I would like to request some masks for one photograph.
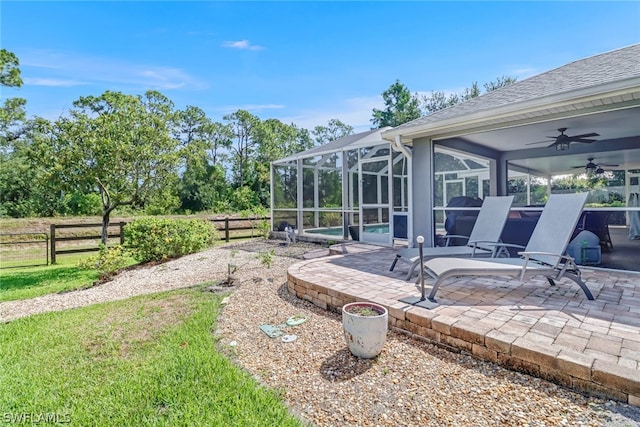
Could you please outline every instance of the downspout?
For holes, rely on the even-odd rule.
[[[401,137],[400,135],[396,135],[394,139],[391,143],[392,148],[396,151],[401,152],[409,159],[412,157],[411,152],[406,148],[402,142]]]

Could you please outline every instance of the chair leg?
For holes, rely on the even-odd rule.
[[[589,300],[595,300],[595,299],[589,289],[586,285],[582,280],[579,275],[572,273],[567,272],[564,276],[575,282],[583,291]]]
[[[405,279],[405,281],[409,281],[413,275],[414,272],[416,267],[419,265],[420,261],[418,260],[417,262],[413,263],[409,270],[409,271]]]
[[[402,255],[397,254],[389,270],[389,271],[393,271],[398,261],[401,256]]]

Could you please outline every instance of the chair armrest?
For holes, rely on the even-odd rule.
[[[500,243],[493,241],[477,240],[467,242],[467,246],[473,248],[472,257],[475,256],[476,249],[491,250],[491,258],[496,257],[496,254],[501,252],[500,250],[496,251],[496,249]]]
[[[515,244],[505,243],[499,242],[492,245],[493,246],[508,248],[508,247],[515,248],[525,249],[526,247],[521,245]]]
[[[561,270],[562,274],[568,269],[577,270],[577,267],[574,261],[573,257],[567,255],[563,255],[555,253],[532,251],[523,251],[517,253],[522,256],[523,256],[525,261],[521,274],[521,281],[523,280],[527,265],[531,256],[534,255],[541,255],[555,257],[557,258],[556,264],[549,267],[558,268],[559,264],[564,263]]]
[[[493,259],[501,254],[506,254],[510,258],[510,254],[507,248],[514,248],[525,249],[525,246],[514,244],[499,242],[488,243],[488,246],[493,246],[492,257]]]
[[[558,258],[558,262],[563,259],[574,259],[569,256],[554,253],[535,251],[522,251],[517,253],[520,255],[524,257],[525,259],[529,259],[532,255],[539,255],[552,256]]]

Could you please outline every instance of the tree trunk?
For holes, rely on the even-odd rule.
[[[108,208],[103,210],[102,221],[101,242],[101,243],[105,245],[107,244],[108,232],[108,227],[110,219],[110,213],[112,210],[112,208]]]

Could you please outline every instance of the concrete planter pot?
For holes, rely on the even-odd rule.
[[[354,356],[368,359],[373,358],[380,354],[385,343],[388,326],[388,312],[385,307],[374,303],[366,302],[354,302],[343,306],[342,311],[342,320],[345,339],[349,349]]]

